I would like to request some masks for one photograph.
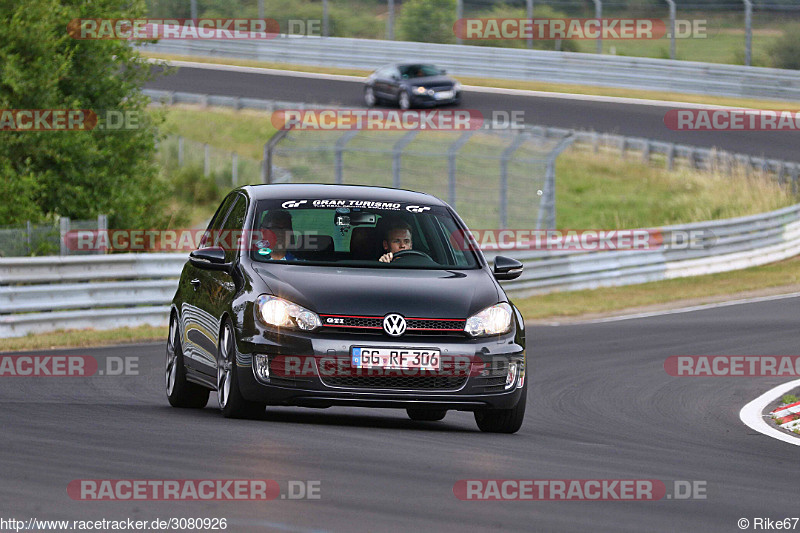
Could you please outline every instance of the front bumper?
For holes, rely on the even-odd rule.
[[[471,411],[487,408],[507,409],[515,406],[521,395],[520,378],[507,390],[505,386],[509,363],[514,362],[520,365],[521,377],[527,374],[524,346],[516,343],[513,334],[479,340],[439,336],[416,336],[394,341],[380,335],[315,335],[293,332],[274,336],[267,334],[238,341],[237,375],[242,394],[246,399],[273,405],[319,407],[339,405],[390,408],[427,407]],[[463,360],[469,358],[472,362],[463,373],[454,372],[435,387],[430,386],[430,381],[423,387],[419,378],[396,380],[394,376],[377,376],[368,380],[334,377],[321,370],[323,359],[348,360],[353,346],[397,348],[438,348],[444,359],[449,356]],[[297,356],[309,361],[313,355],[312,371],[292,376],[271,373],[268,383],[258,377],[253,368],[254,355],[267,356],[272,361],[282,357]]]
[[[411,95],[411,102],[414,107],[433,107],[439,105],[445,105],[455,103],[460,101],[461,95],[461,91],[456,91],[453,97],[450,98],[438,99],[434,96],[425,93],[421,94],[413,93]]]

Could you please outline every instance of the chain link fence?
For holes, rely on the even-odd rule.
[[[57,223],[43,224],[33,224],[29,221],[23,226],[8,226],[0,227],[0,257],[48,256],[57,255],[85,255],[99,252],[79,251],[70,246],[66,234],[79,230],[108,230],[107,215],[98,215],[97,219],[91,220],[72,220],[66,217],[61,217]]]
[[[450,132],[417,130],[409,131],[325,131],[291,130],[275,137],[268,147],[269,173],[266,181],[272,183],[327,183],[372,185],[426,191],[449,202],[472,228],[555,227],[554,159],[573,139],[568,135],[548,137],[530,129],[525,130]]]
[[[192,169],[213,181],[222,190],[228,190],[246,184],[254,183],[259,181],[261,162],[254,159],[241,156],[235,152],[222,149],[176,135],[168,135],[159,141],[157,156],[157,160],[162,167],[170,171],[178,169]]]

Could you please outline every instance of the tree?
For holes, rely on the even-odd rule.
[[[455,42],[453,27],[456,21],[456,0],[410,0],[403,4],[402,10],[398,18],[399,35],[402,40],[422,42],[445,43],[451,43]]]
[[[135,48],[121,40],[77,40],[67,33],[67,24],[75,18],[138,18],[144,14],[144,3],[139,0],[60,0],[0,0],[0,109],[89,109],[101,116],[107,111],[127,112],[139,119],[138,129],[119,131],[0,131],[0,194],[4,194],[4,201],[16,203],[15,207],[0,210],[0,225],[20,223],[22,217],[39,219],[61,215],[73,218],[93,218],[100,213],[108,213],[112,225],[119,227],[149,226],[163,222],[162,207],[166,201],[167,188],[159,179],[154,161],[156,125],[147,120],[146,101],[139,89],[151,75],[148,65]]]

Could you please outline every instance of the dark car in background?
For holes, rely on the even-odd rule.
[[[214,215],[198,250],[193,251],[184,268],[171,308],[165,375],[168,400],[175,407],[204,407],[214,389],[225,417],[258,417],[268,405],[324,408],[335,405],[405,409],[413,420],[438,421],[450,410],[472,411],[482,431],[513,433],[521,427],[525,410],[527,385],[524,322],[497,280],[518,278],[523,264],[509,258],[497,257],[491,268],[480,251],[463,238],[468,228],[447,203],[423,193],[381,187],[297,184],[245,186],[230,192]]]
[[[428,107],[447,104],[460,104],[462,88],[460,82],[446,75],[446,71],[430,64],[409,62],[383,66],[378,69],[366,79],[364,90],[364,100],[367,106],[371,107],[384,102],[397,105],[402,109],[409,109],[419,107]]]

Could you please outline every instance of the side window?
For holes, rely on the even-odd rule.
[[[199,246],[200,248],[214,246],[215,235],[221,227],[227,213],[236,195],[229,195],[220,206],[215,214],[212,218],[200,242]]]
[[[219,241],[217,245],[225,249],[226,262],[232,262],[236,255],[240,238],[243,229],[247,211],[247,202],[242,195],[235,195],[236,202],[231,209],[223,225]]]

